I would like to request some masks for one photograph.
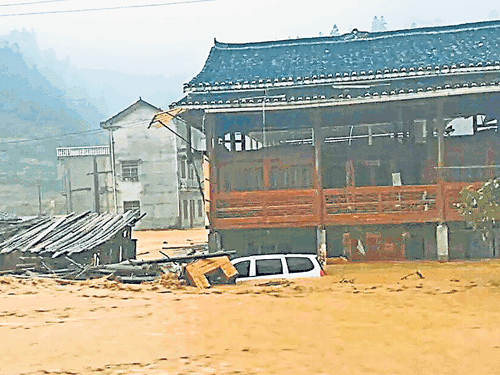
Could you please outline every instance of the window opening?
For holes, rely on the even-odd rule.
[[[138,162],[136,161],[124,161],[121,163],[122,167],[122,180],[125,181],[131,181],[135,182],[139,180],[138,166]]]

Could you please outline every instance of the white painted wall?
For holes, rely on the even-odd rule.
[[[177,167],[177,156],[175,135],[166,129],[152,127],[148,129],[151,120],[158,111],[151,107],[144,105],[137,108],[112,125],[120,128],[114,131],[114,145],[117,187],[118,212],[124,212],[123,201],[139,201],[141,212],[147,214],[136,226],[137,229],[161,229],[179,226]],[[123,180],[122,164],[128,161],[138,161],[138,173],[139,177],[137,182]]]

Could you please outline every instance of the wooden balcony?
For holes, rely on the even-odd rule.
[[[440,215],[440,201],[442,197],[438,194],[439,186],[435,185],[428,185],[424,186],[411,186],[389,187],[384,186],[337,189],[324,190],[325,225],[360,224],[388,224],[417,223],[439,221]]]
[[[216,195],[215,206],[216,210],[212,216],[214,228],[250,228],[303,227],[320,225],[320,198],[314,189],[306,190],[281,190],[237,192],[220,193]]]
[[[463,220],[454,205],[458,200],[460,190],[467,186],[477,187],[481,183],[444,183],[437,185],[401,186],[397,187],[387,186],[354,187],[337,189],[327,189],[318,191],[314,189],[294,190],[277,190],[238,192],[228,192],[215,194],[214,207],[211,217],[213,227],[220,229],[255,228],[310,227],[321,225],[327,226],[340,225],[396,224],[434,222],[445,221],[459,221]]]

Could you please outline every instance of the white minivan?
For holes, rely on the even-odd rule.
[[[232,259],[231,262],[237,270],[239,274],[236,281],[256,280],[261,279],[286,278],[320,277],[325,274],[318,261],[316,255],[312,254],[271,254],[267,255],[256,255]]]

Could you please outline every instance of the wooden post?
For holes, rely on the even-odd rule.
[[[445,191],[444,186],[444,176],[443,172],[444,160],[444,129],[443,104],[443,100],[438,100],[437,105],[436,111],[435,125],[437,132],[437,176],[438,190],[441,198],[437,201],[440,203],[438,208],[439,212],[440,221],[444,223],[445,217],[445,206],[446,198],[444,195]]]
[[[317,248],[317,252],[318,258],[322,265],[326,265],[327,249],[327,242],[325,224],[325,200],[323,188],[322,169],[322,145],[324,139],[321,126],[322,124],[320,112],[317,108],[312,114],[312,129],[314,152],[314,162],[313,187],[316,191],[315,208],[314,212],[318,223],[316,230]]]
[[[316,206],[314,211],[317,216],[318,223],[323,229],[324,225],[325,207],[322,174],[322,145],[324,141],[321,126],[321,117],[318,109],[311,114],[313,142],[314,150],[314,164],[313,183],[313,187],[316,191]]]
[[[209,210],[208,214],[209,224],[209,228],[211,229],[213,225],[216,214],[216,194],[218,189],[217,182],[217,168],[216,170],[217,163],[215,151],[215,114],[206,113],[205,116],[206,146],[208,161],[207,169],[208,169],[210,193],[209,196]]]
[[[271,165],[271,158],[266,155],[263,158],[263,190],[268,190],[270,189],[270,185]]]
[[[445,222],[446,216],[446,204],[447,200],[445,194],[444,177],[443,173],[444,159],[444,128],[445,128],[443,112],[443,100],[437,100],[437,110],[435,122],[437,133],[438,142],[437,159],[437,163],[438,171],[437,175],[438,183],[438,189],[440,197],[439,201],[439,216],[440,220],[436,228],[437,257],[439,261],[448,261],[449,257],[449,249],[448,228]]]

